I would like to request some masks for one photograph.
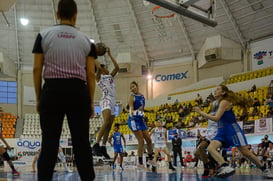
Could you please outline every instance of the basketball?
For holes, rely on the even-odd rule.
[[[99,56],[103,56],[106,52],[106,47],[104,43],[96,43],[96,47],[97,55]]]

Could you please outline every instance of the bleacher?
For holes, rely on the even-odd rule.
[[[273,75],[273,67],[268,67],[270,68],[261,69],[254,71],[252,71],[248,72],[235,75],[231,76],[229,79],[224,82],[224,84],[229,84],[236,83],[240,82],[254,79],[263,77],[271,75]]]
[[[16,129],[17,116],[15,116],[10,113],[2,113],[1,121],[2,125],[2,136],[5,138],[14,138],[15,133]]]
[[[39,114],[33,113],[27,113],[26,115],[25,113],[25,118],[23,128],[23,133],[21,136],[21,138],[34,138],[38,139],[41,138],[41,131],[39,118]],[[92,136],[94,136],[97,130],[102,126],[103,122],[102,116],[98,118],[96,118],[90,119],[90,129],[89,134]],[[62,131],[61,136],[62,139],[71,138],[70,132],[66,116],[63,123],[63,127]]]

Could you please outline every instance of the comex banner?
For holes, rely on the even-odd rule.
[[[153,77],[151,85],[148,85],[148,87],[151,87],[153,98],[155,98],[163,94],[169,93],[174,90],[188,85],[192,84],[193,79],[194,77],[193,72],[193,68],[191,64],[174,64],[176,65],[172,65],[164,67],[157,67],[153,69]]]

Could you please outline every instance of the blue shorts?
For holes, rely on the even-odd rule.
[[[219,128],[218,127],[218,131],[216,135],[212,140],[217,140],[222,142],[223,146],[224,147],[228,147],[232,146],[239,147],[248,145],[246,138],[242,130],[238,124],[237,123],[233,123],[231,124],[223,126],[225,127]]]
[[[114,146],[114,152],[117,153],[121,154],[124,153],[123,147],[121,146]]]
[[[128,125],[131,131],[147,130],[148,128],[145,123],[144,121],[144,117],[142,116],[129,116],[128,121]]]

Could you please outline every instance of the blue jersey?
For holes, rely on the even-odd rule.
[[[122,146],[121,135],[123,135],[119,132],[114,132],[112,137],[114,141],[113,140],[113,145],[114,147],[118,146]]]
[[[217,134],[213,139],[213,140],[217,140],[222,142],[224,147],[228,147],[233,146],[238,147],[245,146],[247,145],[247,141],[245,136],[242,130],[236,121],[236,117],[231,108],[227,111],[224,112],[224,113],[218,122],[218,130]]]
[[[132,94],[134,97],[134,110],[136,110],[140,108],[142,106],[144,109],[145,103],[145,99],[143,95],[140,95]]]
[[[218,122],[218,128],[221,128],[229,125],[233,123],[236,123],[236,118],[234,113],[233,112],[232,108],[229,110],[224,112],[224,113]]]
[[[144,113],[145,99],[143,95],[141,95],[131,94],[134,96],[134,100],[133,104],[134,108],[133,107],[134,111],[133,110],[132,115],[129,116],[128,120],[128,124],[129,128],[133,131],[143,130],[147,130],[148,128],[145,123],[144,120]],[[144,109],[138,110],[141,107]]]

